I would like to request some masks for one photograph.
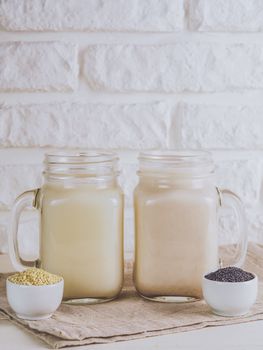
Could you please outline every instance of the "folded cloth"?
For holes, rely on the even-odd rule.
[[[70,305],[62,304],[55,314],[50,319],[37,321],[28,321],[17,318],[9,306],[5,294],[5,280],[6,276],[2,275],[0,279],[0,313],[9,318],[11,322],[18,324],[26,330],[45,341],[51,348],[60,348],[68,346],[77,346],[90,344],[107,343],[142,338],[203,328],[209,326],[216,326],[248,322],[263,319],[263,247],[254,243],[250,243],[244,268],[258,275],[260,282],[258,300],[247,316],[226,318],[212,314],[209,308],[204,301],[178,304],[172,303],[162,303],[147,301],[137,295],[132,283],[132,262],[126,263],[125,286],[119,298],[108,303],[93,305]],[[223,255],[227,258],[233,254],[233,246],[223,247]]]
[[[4,320],[9,319],[8,315],[7,315],[4,313],[0,312],[0,320]]]

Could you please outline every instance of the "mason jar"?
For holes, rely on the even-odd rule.
[[[232,209],[239,231],[240,239],[233,264],[240,267],[244,260],[247,247],[246,224],[245,215],[242,203],[238,196],[231,191],[219,189],[216,185],[213,161],[210,154],[202,151],[152,151],[140,153],[139,160],[139,182],[134,194],[135,220],[135,248],[134,281],[136,289],[141,296],[151,300],[167,302],[181,302],[190,301],[202,298],[202,279],[205,274],[219,268],[218,230],[219,208],[223,206]]]
[[[94,303],[106,301],[116,298],[122,289],[123,275],[123,195],[117,181],[118,173],[117,169],[118,159],[114,153],[90,151],[86,153],[60,154],[50,154],[45,156],[44,167],[44,180],[41,188],[25,192],[16,199],[12,212],[11,227],[9,238],[9,250],[12,262],[17,271],[22,271],[27,267],[19,256],[17,236],[19,218],[23,209],[27,207],[33,207],[39,210],[40,216],[40,255],[36,265],[53,274],[61,275],[64,279],[64,301],[72,303]]]

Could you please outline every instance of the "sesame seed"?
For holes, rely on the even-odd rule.
[[[16,284],[32,286],[40,286],[54,284],[60,282],[62,279],[62,277],[52,274],[47,272],[42,269],[36,268],[30,268],[22,272],[18,273],[17,273],[9,277],[8,278],[9,281]]]

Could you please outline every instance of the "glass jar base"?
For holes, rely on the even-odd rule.
[[[111,298],[83,298],[73,299],[63,300],[62,302],[63,304],[74,305],[90,305],[103,303],[111,301],[117,298],[115,297]]]
[[[147,300],[154,301],[154,302],[171,303],[187,303],[199,301],[200,299],[198,298],[186,296],[154,296],[150,297],[139,294],[142,297]]]

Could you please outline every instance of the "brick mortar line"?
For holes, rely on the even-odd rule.
[[[82,44],[85,45],[101,45],[105,44],[114,45],[151,45],[174,44],[185,41],[186,40],[192,43],[211,43],[215,42],[230,43],[243,42],[248,44],[255,43],[262,44],[263,32],[201,32],[185,30],[181,32],[111,32],[107,31],[103,32],[91,32],[87,31],[71,32],[61,32],[57,31],[51,32],[47,31],[39,32],[35,32],[31,31],[23,32],[0,31],[0,43],[17,41],[28,42],[63,41]]]

